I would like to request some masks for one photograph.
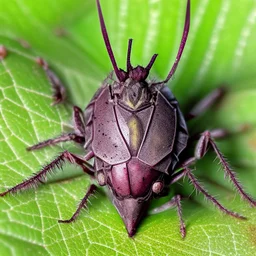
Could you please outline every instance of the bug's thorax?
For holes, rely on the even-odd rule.
[[[132,110],[136,110],[140,108],[144,107],[150,104],[152,98],[152,94],[146,81],[137,81],[131,78],[129,78],[124,82],[122,84],[121,89],[118,90],[116,94],[115,93],[117,102],[121,105]]]
[[[152,99],[153,94],[152,94],[150,86],[146,80],[149,74],[149,70],[141,66],[134,67],[136,68],[131,67],[129,70],[125,71],[120,69],[122,76],[122,81],[116,82],[113,88],[113,93],[116,97],[115,101],[119,104],[126,108],[133,110],[137,110],[145,107],[149,105]]]

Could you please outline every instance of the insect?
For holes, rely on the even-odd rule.
[[[164,188],[172,185],[183,177],[187,176],[193,186],[224,213],[240,219],[245,219],[239,214],[227,209],[204,189],[191,170],[196,161],[204,156],[209,148],[213,149],[225,172],[243,199],[249,202],[252,206],[256,206],[255,200],[245,192],[214,141],[217,138],[224,137],[227,132],[221,128],[213,131],[206,131],[201,134],[196,146],[194,155],[182,157],[181,153],[190,146],[189,136],[186,122],[197,116],[219,99],[222,93],[221,89],[216,90],[201,101],[184,117],[174,96],[166,85],[173,75],[177,67],[187,40],[190,24],[190,0],[187,0],[185,23],[182,37],[176,59],[165,80],[158,82],[150,82],[147,78],[158,54],[154,54],[146,67],[139,66],[133,67],[130,60],[131,59],[132,39],[128,41],[127,62],[127,67],[126,71],[118,68],[109,39],[99,0],[96,0],[102,34],[114,71],[116,78],[105,81],[83,112],[78,106],[73,108],[74,131],[39,143],[27,149],[34,150],[61,142],[72,141],[81,144],[86,152],[85,156],[78,156],[66,150],[30,178],[0,194],[1,196],[26,189],[45,180],[46,174],[52,171],[55,167],[60,168],[64,162],[68,161],[81,167],[85,173],[95,178],[100,186],[107,186],[112,197],[112,201],[124,222],[129,236],[132,237],[135,233],[140,221],[145,213],[151,199],[156,195],[160,196]],[[86,206],[88,199],[97,189],[97,185],[91,184],[72,217],[66,220],[58,220],[62,223],[70,223],[76,219],[82,208]],[[184,239],[186,233],[185,224],[182,217],[181,196],[176,194],[170,201],[169,206],[176,206],[180,224],[180,233]],[[49,71],[48,65],[41,60],[39,64],[43,66],[45,70]],[[87,161],[94,159],[93,166]],[[51,79],[54,85],[55,79]],[[55,78],[54,74],[51,78]]]

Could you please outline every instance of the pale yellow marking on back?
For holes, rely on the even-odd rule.
[[[128,124],[130,135],[130,145],[132,149],[137,151],[140,145],[141,141],[141,125],[139,119],[137,117],[133,116],[128,122]]]

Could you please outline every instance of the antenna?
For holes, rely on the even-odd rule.
[[[106,48],[113,66],[115,73],[119,81],[122,81],[122,76],[117,65],[111,45],[109,39],[106,27],[103,16],[99,0],[96,0],[98,12],[100,23],[102,33]]]
[[[145,68],[147,71],[151,71],[150,70],[156,59],[158,55],[159,54],[154,54],[151,59],[149,63]]]
[[[127,72],[131,71],[133,68],[130,61],[131,53],[132,43],[132,39],[129,39],[128,44],[127,59]]]
[[[187,0],[186,16],[185,21],[182,38],[180,44],[178,52],[174,63],[169,73],[164,81],[155,83],[152,85],[155,85],[163,83],[167,83],[173,75],[174,74],[179,63],[179,61],[183,52],[184,48],[185,47],[188,35],[190,26],[190,0]]]

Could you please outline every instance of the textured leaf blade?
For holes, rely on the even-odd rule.
[[[142,222],[134,239],[128,239],[123,223],[108,198],[102,193],[91,199],[88,212],[83,212],[77,222],[71,225],[58,224],[56,220],[69,218],[76,209],[76,204],[83,196],[91,180],[83,176],[73,180],[64,177],[76,176],[78,172],[70,167],[52,178],[52,183],[41,187],[37,190],[1,199],[1,254],[29,255],[27,254],[73,255],[86,253],[90,255],[147,255],[151,254],[164,255],[252,255],[255,250],[255,211],[238,199],[221,172],[216,172],[217,167],[211,154],[198,164],[196,174],[209,190],[215,195],[228,207],[248,217],[249,221],[243,222],[224,216],[203,200],[202,196],[195,197],[196,203],[185,200],[183,204],[184,218],[187,224],[188,234],[184,241],[180,238],[177,215],[174,209],[154,216],[149,216]],[[70,118],[70,105],[51,107],[51,90],[44,72],[35,62],[35,57],[39,55],[47,59],[58,73],[68,87],[69,99],[84,108],[95,91],[111,68],[101,36],[94,1],[77,1],[73,2],[63,1],[61,8],[50,1],[28,3],[25,7],[16,1],[9,3],[2,17],[1,44],[5,44],[11,53],[0,65],[0,99],[1,107],[0,160],[1,185],[3,189],[12,186],[29,176],[65,148],[75,150],[69,144],[32,153],[25,152],[25,147],[39,141],[56,135],[67,129]],[[243,123],[251,123],[252,129],[247,133],[218,143],[234,165],[244,185],[251,194],[255,195],[255,148],[253,142],[255,131],[254,105],[255,73],[251,67],[255,66],[254,50],[255,32],[255,1],[247,0],[242,4],[238,1],[208,1],[202,0],[192,3],[191,31],[185,52],[174,79],[170,84],[181,103],[183,110],[191,99],[195,100],[223,82],[227,82],[231,91],[217,112],[203,117],[196,126],[202,128],[227,127],[232,128]],[[165,77],[175,57],[183,27],[185,7],[185,1],[141,1],[142,8],[137,8],[138,4],[136,0],[122,1],[116,0],[109,3],[102,1],[102,5],[111,40],[119,65],[124,68],[128,38],[135,38],[132,59],[134,65],[147,63],[153,53],[161,53],[152,71],[152,77]],[[176,190],[187,195],[192,194],[192,188],[186,183],[182,186],[175,186]],[[17,42],[16,38],[21,38],[31,43],[32,49],[25,49]],[[67,34],[57,38],[55,31],[62,26]],[[156,201],[153,205],[161,204]]]

